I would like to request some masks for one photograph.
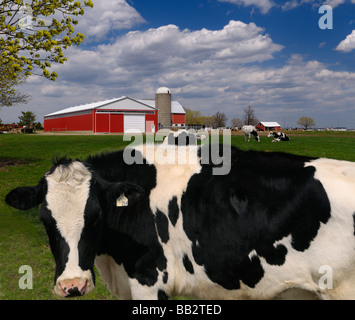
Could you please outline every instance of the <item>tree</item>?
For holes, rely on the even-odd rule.
[[[243,119],[242,119],[244,124],[247,125],[255,125],[260,121],[256,118],[255,113],[255,109],[253,108],[249,105],[249,106],[243,109],[244,113]]]
[[[30,111],[26,111],[28,112],[22,112],[22,116],[20,116],[18,117],[20,121],[19,124],[21,126],[26,126],[30,128],[32,127],[36,119],[36,117],[34,113]]]
[[[35,123],[34,122],[34,126],[35,130],[43,130],[44,129],[41,123],[39,122]]]
[[[227,119],[226,115],[222,112],[217,111],[212,117],[211,116],[210,123],[212,128],[217,129],[215,128],[225,127],[226,125]]]
[[[231,123],[232,127],[237,128],[239,128],[243,126],[243,121],[241,119],[237,118],[233,118],[231,121]]]
[[[15,0],[13,1],[5,0],[0,3],[0,66],[5,65],[11,77],[16,77],[21,74],[26,77],[32,74],[36,74],[54,81],[58,77],[55,72],[49,72],[48,70],[53,62],[63,64],[67,59],[63,54],[63,49],[66,49],[73,44],[80,45],[85,36],[81,33],[74,34],[74,26],[78,24],[77,17],[84,14],[84,8],[89,7],[93,7],[91,0],[84,0],[82,5],[81,1],[67,0],[32,0],[30,6],[24,2],[27,0]]]
[[[30,96],[25,93],[21,93],[16,87],[25,81],[25,76],[21,75],[15,76],[9,69],[9,65],[0,65],[0,108],[4,106],[11,106],[15,104],[22,103],[27,103]]]
[[[306,131],[309,127],[313,127],[315,126],[315,122],[313,118],[304,116],[302,118],[301,116],[297,122],[298,125],[302,126]]]
[[[200,111],[194,111],[188,108],[184,108],[184,109],[186,113],[186,120],[185,120],[187,125],[204,125],[205,123],[205,118],[201,113]]]

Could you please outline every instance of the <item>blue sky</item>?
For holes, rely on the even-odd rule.
[[[60,75],[55,83],[33,75],[21,89],[31,94],[32,98],[28,104],[0,110],[0,117],[4,122],[17,121],[21,111],[32,110],[37,116],[38,121],[43,121],[43,115],[71,106],[127,95],[136,98],[153,98],[155,90],[160,86],[166,86],[171,89],[174,99],[179,101],[182,105],[210,116],[218,111],[225,112],[229,120],[235,117],[242,117],[244,108],[249,105],[253,106],[259,119],[265,121],[277,121],[288,126],[295,126],[300,115],[314,117],[318,127],[342,126],[355,129],[355,0],[292,0],[286,1],[262,0],[93,0],[94,8],[87,11],[79,22],[78,31],[87,35],[81,47],[73,47],[66,51],[67,64],[52,67]],[[325,14],[318,14],[321,5],[328,5],[332,8],[333,29],[319,29],[319,20]]]

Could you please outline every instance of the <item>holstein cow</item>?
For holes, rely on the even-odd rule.
[[[163,139],[163,144],[168,145],[166,144],[174,145],[178,145],[187,146],[191,144],[196,145],[198,140],[203,141],[207,139],[206,135],[201,134],[199,133],[195,134],[184,129],[174,132],[169,132],[167,136]]]
[[[56,264],[54,291],[60,296],[67,297],[86,294],[94,289],[94,262],[103,280],[111,292],[122,299],[164,299],[177,295],[206,299],[254,299],[295,298],[298,293],[302,296],[329,299],[355,298],[355,237],[354,233],[355,207],[355,164],[351,162],[303,157],[289,154],[231,150],[231,169],[228,175],[212,175],[213,163],[202,164],[203,146],[193,146],[197,156],[195,163],[181,164],[160,164],[154,161],[155,145],[143,145],[127,150],[135,157],[141,159],[143,164],[126,164],[123,151],[88,157],[85,161],[66,159],[55,160],[53,166],[40,180],[36,186],[15,188],[6,197],[6,202],[17,209],[25,210],[41,204],[40,217],[45,227]],[[166,146],[179,152],[183,146]]]
[[[285,133],[279,132],[275,132],[271,131],[271,133],[270,131],[267,137],[270,138],[268,137],[272,137],[274,138],[272,142],[289,141],[290,141],[290,139]]]
[[[247,141],[249,142],[252,135],[255,139],[256,139],[256,141],[260,142],[260,139],[258,135],[257,130],[255,127],[255,126],[250,125],[246,125],[242,127],[242,128],[244,135],[245,141]]]

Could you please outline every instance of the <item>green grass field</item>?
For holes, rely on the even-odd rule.
[[[17,135],[5,134],[0,136],[0,278],[0,300],[29,299],[29,300],[58,299],[52,291],[55,265],[49,248],[47,236],[38,218],[38,209],[33,209],[26,212],[21,212],[6,205],[4,201],[5,195],[16,186],[35,185],[42,176],[51,166],[51,157],[58,155],[66,155],[74,158],[79,157],[83,158],[90,154],[119,149],[130,143],[123,141],[123,137],[118,135],[84,135],[80,136],[58,135],[48,136],[39,134],[35,135]],[[252,149],[256,150],[285,152],[308,156],[334,158],[342,160],[355,161],[355,133],[344,132],[299,134],[291,135],[291,142],[279,143],[271,143],[271,139],[262,135],[260,143],[252,142],[246,143],[241,135],[232,136],[232,144],[244,150]],[[33,289],[27,289],[23,290],[19,288],[19,280],[24,275],[19,273],[19,268],[23,265],[30,265],[33,271]],[[97,275],[97,287],[90,295],[77,299],[114,299],[106,289]]]

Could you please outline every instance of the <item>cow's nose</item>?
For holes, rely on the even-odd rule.
[[[63,297],[72,297],[81,296],[85,294],[87,289],[87,283],[88,283],[87,279],[77,278],[73,279],[65,280],[59,282],[59,285],[60,291]]]

